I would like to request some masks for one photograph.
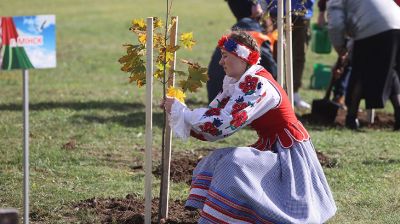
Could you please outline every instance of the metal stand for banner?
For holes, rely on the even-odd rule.
[[[28,224],[29,222],[29,74],[28,70],[22,70],[23,80],[23,115],[24,123],[23,127],[24,131],[24,135],[23,139],[24,145],[24,185],[23,191],[24,201],[24,217],[23,222],[24,224]]]
[[[43,21],[40,33],[34,32],[34,35],[29,31],[32,24],[19,23],[18,21],[25,21],[25,16],[5,17],[0,17],[0,27],[2,31],[1,43],[3,45],[0,51],[0,67],[5,70],[22,69],[23,89],[23,101],[22,105],[23,113],[23,207],[24,213],[22,218],[24,224],[28,224],[30,211],[29,210],[29,188],[30,184],[29,180],[30,176],[29,167],[29,103],[29,73],[28,69],[42,68],[50,68],[55,67],[56,63],[55,38],[55,15],[37,15],[33,16],[29,16],[29,20],[34,19],[32,20]],[[45,51],[48,56],[46,60],[41,59],[39,63],[34,66],[31,60],[36,54],[31,55],[25,47],[26,46],[36,46],[34,51]],[[4,216],[3,214],[7,213],[7,220],[10,215],[16,213],[9,210],[2,210],[0,215]],[[25,31],[19,34],[19,30],[23,30]],[[0,224],[5,223],[0,220]]]

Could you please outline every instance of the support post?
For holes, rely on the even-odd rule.
[[[163,172],[161,176],[160,201],[161,204],[160,209],[160,219],[168,219],[168,204],[169,198],[170,176],[170,165],[171,161],[172,141],[172,131],[170,125],[169,127],[169,122],[166,122],[166,127],[164,142],[165,140],[165,149],[162,153],[162,160]],[[178,17],[176,16],[171,18],[172,26],[170,32],[170,46],[177,46],[178,22]],[[175,79],[175,75],[174,71],[176,67],[176,52],[174,52],[174,57],[173,61],[170,61],[170,68],[168,72],[168,78],[167,87],[174,86]],[[168,113],[166,117],[169,117]]]
[[[29,74],[28,70],[24,69],[22,73],[23,77],[23,118],[24,122],[23,126],[24,132],[24,138],[23,136],[24,142],[24,157],[23,155],[24,163],[24,194],[23,192],[24,198],[24,217],[23,222],[24,224],[28,224],[29,222]]]
[[[367,109],[367,119],[370,124],[373,124],[375,119],[375,109]]]
[[[284,0],[278,0],[277,9],[278,13],[277,18],[278,36],[277,48],[277,70],[278,74],[277,75],[278,83],[282,86],[283,86],[284,72],[284,46],[283,48],[284,42],[283,22],[283,10]]]
[[[146,102],[146,117],[145,121],[146,127],[145,131],[146,135],[145,152],[145,224],[151,224],[152,193],[152,140],[153,135],[152,130],[152,119],[153,79],[153,17],[147,17],[147,27],[146,50]]]
[[[291,5],[291,1],[286,1],[286,27],[285,25],[286,30],[285,55],[285,71],[286,89],[289,100],[292,106],[292,108],[294,107],[293,102],[293,66],[292,45],[292,22]]]

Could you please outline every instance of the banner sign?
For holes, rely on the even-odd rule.
[[[52,68],[56,67],[56,47],[55,24],[55,15],[38,15],[34,16],[0,17],[0,70],[23,69],[35,69]]]

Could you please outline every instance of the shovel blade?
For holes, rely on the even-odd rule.
[[[318,100],[313,100],[312,105],[312,109],[311,114],[322,121],[327,122],[334,122],[337,115],[337,112],[340,107],[340,105],[339,104],[326,99],[322,99]]]

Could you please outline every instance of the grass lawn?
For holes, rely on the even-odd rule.
[[[128,30],[131,19],[152,16],[165,17],[165,3],[158,0],[111,1],[45,0],[17,0],[13,1],[0,1],[0,14],[4,16],[56,14],[57,50],[57,69],[30,70],[30,162],[31,169],[30,184],[31,216],[38,223],[94,223],[98,221],[94,214],[73,211],[73,205],[85,199],[96,197],[124,197],[129,193],[143,198],[144,188],[144,175],[143,171],[133,172],[130,166],[135,162],[143,160],[144,136],[144,90],[128,83],[127,74],[122,73],[117,59],[125,52],[121,44],[133,42],[133,36]],[[324,169],[337,203],[338,213],[328,223],[400,223],[400,136],[389,129],[365,129],[361,132],[353,132],[348,129],[310,125],[307,127],[318,150],[338,161],[338,167]],[[0,71],[0,208],[13,207],[23,213],[23,200],[22,89],[22,71]],[[225,1],[205,0],[173,0],[173,15],[179,15],[179,31],[193,31],[197,44],[192,51],[178,50],[178,58],[191,58],[206,67],[219,36],[228,30],[235,20]],[[256,138],[251,131],[244,130],[239,134],[215,143],[204,143],[193,139],[186,142],[174,140],[173,149],[177,151],[251,144]],[[333,64],[336,54],[320,55],[308,52],[302,95],[309,102],[324,95],[323,91],[308,89],[313,63]],[[154,101],[154,150],[160,152],[162,111],[155,106],[161,97],[161,85],[156,83]],[[184,200],[189,188],[183,184],[172,184],[171,189],[171,198]],[[199,92],[188,96],[197,105],[205,105],[207,100],[205,87]],[[152,194],[158,196],[159,180],[155,179]],[[67,143],[74,144],[72,148],[66,147]],[[386,111],[391,112],[392,108],[388,105]]]

